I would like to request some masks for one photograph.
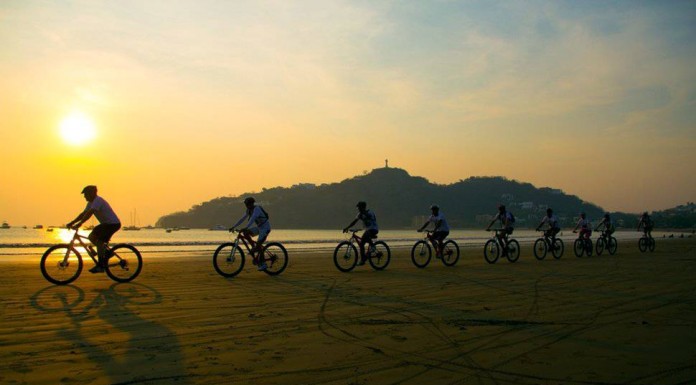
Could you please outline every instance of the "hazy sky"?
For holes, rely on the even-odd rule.
[[[664,209],[696,199],[696,1],[185,1],[54,1],[6,0],[0,1],[0,181],[0,218],[14,225],[61,224],[70,220],[85,206],[80,191],[85,184],[96,184],[127,225],[135,208],[142,226],[161,216],[216,197],[305,182],[318,183],[336,182],[383,165],[386,157],[392,165],[437,183],[452,183],[470,176],[495,175],[561,189],[610,210],[637,211]],[[97,137],[83,146],[70,145],[60,134],[61,121],[77,112],[93,122]]]

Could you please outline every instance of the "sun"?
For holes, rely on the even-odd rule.
[[[90,142],[95,138],[96,134],[95,128],[93,123],[88,116],[80,112],[73,112],[62,120],[60,124],[60,132],[61,136],[66,143],[76,146],[84,145]]]

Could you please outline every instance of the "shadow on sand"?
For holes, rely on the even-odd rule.
[[[158,383],[167,383],[188,384],[191,376],[185,372],[183,363],[184,358],[175,334],[165,326],[139,315],[144,307],[162,303],[162,297],[158,291],[146,285],[131,283],[116,283],[105,289],[96,290],[93,298],[77,286],[50,286],[37,291],[30,299],[31,306],[44,313],[64,313],[70,326],[55,330],[57,336],[71,343],[73,349],[65,354],[66,361],[74,359],[73,354],[83,354],[95,364],[93,368],[109,378],[108,382],[113,384]],[[70,376],[88,375],[85,371],[73,371],[65,370],[56,381],[78,380]],[[65,319],[57,320],[56,324],[66,325]]]

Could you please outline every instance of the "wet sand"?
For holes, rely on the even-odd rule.
[[[115,284],[104,275],[83,274],[73,285],[62,287],[51,285],[41,277],[37,261],[30,263],[0,262],[0,384],[548,384],[683,384],[696,382],[696,240],[657,240],[657,252],[641,254],[633,244],[621,244],[617,255],[577,259],[568,244],[561,260],[535,261],[530,245],[524,245],[520,260],[513,264],[503,260],[492,266],[483,260],[481,247],[465,249],[459,264],[451,269],[435,261],[422,271],[411,264],[408,250],[395,250],[390,267],[379,273],[366,266],[342,274],[334,267],[330,254],[291,254],[287,271],[275,278],[247,267],[237,278],[224,279],[213,271],[210,253],[192,253],[165,259],[146,253],[143,273],[131,284]]]

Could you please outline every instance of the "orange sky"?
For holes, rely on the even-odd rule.
[[[696,200],[696,82],[692,3],[631,3],[630,13],[619,4],[563,2],[434,4],[395,5],[389,2],[266,2],[262,3],[188,2],[73,2],[49,3],[24,1],[0,3],[0,120],[1,160],[0,219],[15,225],[64,224],[85,206],[79,190],[86,184],[96,184],[126,224],[135,208],[141,225],[153,224],[158,217],[213,198],[304,182],[336,182],[383,165],[386,157],[392,165],[437,183],[452,183],[473,175],[500,175],[541,186],[555,187],[611,210],[638,211],[662,209]],[[77,110],[93,121],[97,137],[77,147],[60,136],[60,121]]]

